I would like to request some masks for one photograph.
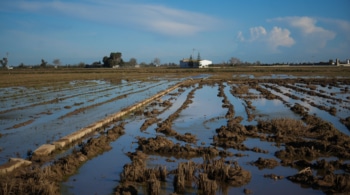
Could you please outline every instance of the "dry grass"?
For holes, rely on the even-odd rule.
[[[298,76],[307,76],[311,77],[316,76],[321,76],[334,77],[339,76],[348,77],[350,74],[350,67],[311,66],[309,67],[256,67],[248,66],[246,67],[230,67],[220,68],[198,69],[163,68],[148,68],[126,69],[115,69],[105,68],[97,69],[75,68],[47,69],[16,69],[12,70],[0,69],[0,87],[11,87],[16,86],[37,87],[59,85],[66,83],[73,80],[107,80],[113,82],[123,79],[134,80],[148,80],[154,78],[163,78],[167,77],[176,78],[181,78],[201,74],[210,74],[213,79],[232,79],[233,75],[242,75],[240,74],[253,75],[256,77],[265,76],[273,74],[284,74]]]

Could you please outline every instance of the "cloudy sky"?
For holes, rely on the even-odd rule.
[[[9,64],[15,66],[21,63],[35,65],[44,59],[50,63],[55,59],[60,59],[62,64],[76,64],[80,62],[90,63],[102,60],[103,56],[108,55],[112,52],[122,52],[124,61],[136,57],[138,63],[144,62],[149,63],[157,57],[164,63],[173,62],[177,63],[181,58],[187,58],[193,53],[195,58],[200,53],[201,57],[217,63],[228,61],[232,56],[248,62],[260,61],[264,63],[283,62],[326,61],[337,58],[344,60],[350,58],[350,0],[222,0],[218,1],[206,0],[78,0],[12,0],[0,2],[0,58],[5,57],[8,51]]]

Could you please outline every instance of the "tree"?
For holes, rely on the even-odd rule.
[[[329,59],[329,65],[333,65],[334,63],[333,59]]]
[[[231,65],[238,65],[242,63],[239,59],[235,57],[231,57],[230,62]]]
[[[109,66],[108,62],[109,58],[106,56],[104,56],[102,61],[103,61],[104,66]]]
[[[85,67],[85,63],[83,62],[79,62],[77,66],[81,68]]]
[[[103,63],[105,67],[112,67],[116,65],[123,65],[124,61],[123,63],[122,57],[122,53],[118,52],[111,52],[109,57],[105,56],[103,58]]]
[[[194,65],[199,67],[200,65],[201,57],[199,52],[198,51],[197,59],[195,63],[196,64]]]
[[[190,56],[188,66],[191,67],[193,67],[194,64],[193,59],[191,54]]]
[[[5,68],[7,66],[8,60],[5,56],[1,61],[0,59],[0,62],[3,68]]]
[[[57,66],[61,64],[60,59],[54,59],[53,62],[53,64]]]
[[[197,62],[199,63],[201,61],[201,57],[199,52],[198,51]]]
[[[153,61],[153,64],[156,66],[160,66],[160,59],[156,57]]]
[[[40,66],[42,67],[46,67],[47,63],[44,59],[41,59],[41,63]]]
[[[136,58],[130,58],[129,63],[130,66],[134,66],[137,65],[137,61]]]
[[[3,68],[7,67],[8,59],[8,51],[6,54],[6,58],[5,56],[1,61],[0,59],[0,62]]]
[[[142,63],[141,61],[140,66],[143,67],[147,66],[147,63],[143,62]]]

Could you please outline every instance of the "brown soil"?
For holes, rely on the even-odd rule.
[[[272,169],[280,164],[274,159],[264,159],[260,157],[259,156],[258,160],[254,161],[256,162],[251,163],[256,166],[260,169],[262,169],[267,168]]]
[[[24,126],[28,125],[34,122],[34,119],[33,119],[26,121],[12,126],[12,127],[7,129],[7,130],[14,129]]]
[[[348,117],[346,118],[341,120],[342,123],[345,124],[349,131],[350,131],[350,117]]]
[[[222,159],[216,160],[207,160],[199,164],[191,161],[180,163],[178,165],[178,169],[167,171],[165,167],[151,168],[146,168],[145,161],[146,155],[139,151],[128,155],[132,160],[132,163],[125,165],[122,173],[121,174],[121,182],[116,189],[117,194],[120,194],[129,190],[134,191],[135,187],[130,187],[129,183],[140,183],[138,184],[147,183],[148,185],[147,190],[153,194],[159,194],[160,188],[158,181],[165,181],[168,175],[174,175],[174,179],[173,184],[175,193],[184,193],[186,187],[191,187],[193,183],[197,186],[199,194],[215,194],[217,189],[220,184],[228,184],[234,186],[241,186],[250,182],[251,176],[250,172],[242,169],[236,162],[226,162]],[[202,153],[202,157],[207,154]],[[204,153],[207,150],[203,149]]]
[[[311,186],[316,189],[320,189],[324,191],[329,194],[339,193],[339,192],[343,193],[347,194],[346,193],[350,192],[350,175],[348,174],[335,174],[331,172],[329,172],[321,176],[314,176],[311,170],[307,169],[309,171],[301,171],[297,174],[292,176],[286,177],[290,180],[297,183],[301,183],[306,185]]]
[[[186,158],[200,157],[204,155],[207,155],[212,157],[219,156],[219,155],[224,157],[227,156],[231,156],[234,155],[225,151],[221,151],[216,148],[212,147],[198,147],[196,148],[192,147],[188,144],[184,145],[186,146],[181,146],[180,144],[176,144],[174,143],[170,140],[162,136],[157,136],[154,138],[138,138],[139,150],[144,152],[145,153],[162,155],[163,156],[170,156]]]

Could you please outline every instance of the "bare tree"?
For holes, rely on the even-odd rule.
[[[134,66],[137,65],[137,61],[136,58],[130,58],[129,63],[130,66]]]
[[[61,65],[60,59],[54,59],[53,62],[54,65],[56,66]]]
[[[242,63],[239,59],[235,57],[231,57],[230,61],[229,59],[231,65],[238,65]]]
[[[153,61],[153,64],[156,66],[160,66],[160,59],[156,57]]]

